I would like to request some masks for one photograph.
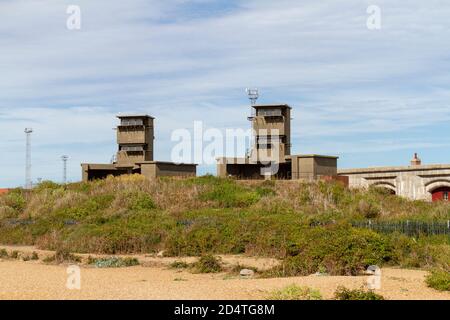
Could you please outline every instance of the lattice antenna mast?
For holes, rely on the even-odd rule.
[[[256,102],[259,97],[259,90],[256,88],[246,88],[246,92],[251,103],[251,116],[248,117],[248,120],[253,122],[254,118],[256,115],[256,110],[252,107],[256,105]],[[246,157],[250,157],[251,155],[251,150],[247,149],[246,152]],[[253,140],[254,137],[252,136],[250,144],[253,145],[255,142]]]
[[[251,102],[252,107],[253,106],[255,105],[257,100],[259,97],[259,92],[257,88],[252,88],[254,89],[247,88],[246,91],[249,98]]]
[[[25,172],[25,188],[27,189],[31,189],[32,187],[31,174],[31,134],[34,130],[31,128],[25,128],[24,133],[25,131],[26,137],[26,151]]]
[[[61,155],[61,158],[63,162],[63,184],[66,184],[67,182],[67,161],[69,157],[67,155],[63,155],[62,157]]]

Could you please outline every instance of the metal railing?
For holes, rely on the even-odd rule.
[[[450,235],[450,220],[437,222],[406,221],[401,221],[393,222],[389,221],[381,222],[375,222],[370,220],[368,221],[362,221],[352,222],[352,226],[359,228],[366,228],[377,232],[384,233],[390,233],[397,232],[405,234],[409,236],[415,236],[423,234],[426,235]]]

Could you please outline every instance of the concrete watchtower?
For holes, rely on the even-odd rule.
[[[271,104],[269,105],[253,105],[252,107],[255,109],[254,116],[249,118],[252,122],[252,127],[255,133],[255,143],[252,152],[251,157],[258,155],[259,160],[263,150],[265,154],[272,154],[273,148],[278,148],[279,163],[285,162],[285,157],[291,154],[291,143],[290,136],[291,126],[290,122],[291,118],[291,108],[288,104],[275,105]]]
[[[132,167],[137,163],[148,161],[153,161],[154,122],[154,118],[148,115],[120,115],[116,116],[120,119],[120,123],[117,127],[117,142],[118,146],[116,167]]]

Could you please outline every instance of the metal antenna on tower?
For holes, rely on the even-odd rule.
[[[63,162],[63,184],[66,184],[67,182],[67,161],[69,157],[67,155],[63,155],[62,157],[61,155],[61,158]]]
[[[31,128],[25,128],[24,133],[25,131],[26,137],[26,154],[25,175],[25,188],[27,189],[31,189],[32,187],[31,174],[31,134],[34,130]]]
[[[249,98],[252,106],[256,104],[256,102],[259,97],[259,92],[257,88],[252,88],[254,89],[247,88],[246,91]]]

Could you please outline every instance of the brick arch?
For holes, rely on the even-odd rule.
[[[436,179],[438,180],[434,180],[430,181],[425,184],[426,190],[427,192],[431,193],[435,190],[439,188],[446,187],[450,187],[450,180],[448,179]]]
[[[394,192],[395,195],[396,191],[396,185],[390,182],[383,181],[380,181],[370,184],[370,186],[380,187],[384,188],[389,189],[389,190]]]

